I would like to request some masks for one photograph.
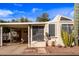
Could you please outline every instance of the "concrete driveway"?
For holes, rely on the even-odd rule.
[[[0,55],[21,55],[25,48],[27,48],[27,44],[15,44],[17,45],[14,44],[12,45],[0,47]]]

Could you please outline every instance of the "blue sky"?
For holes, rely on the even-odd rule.
[[[9,21],[13,19],[17,19],[23,17],[27,17],[29,20],[34,21],[37,19],[35,18],[41,15],[41,14],[46,12],[47,13],[49,14],[49,18],[52,19],[57,15],[61,15],[66,16],[72,18],[74,18],[74,3],[0,3],[0,19],[6,20],[10,20]]]

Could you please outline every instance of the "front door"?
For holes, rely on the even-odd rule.
[[[45,47],[44,34],[44,26],[32,26],[32,46],[35,47]]]

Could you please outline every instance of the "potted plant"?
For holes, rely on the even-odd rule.
[[[55,41],[52,41],[52,46],[55,47]]]

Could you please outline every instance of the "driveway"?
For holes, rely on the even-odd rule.
[[[14,44],[12,45],[0,47],[0,55],[21,55],[25,48],[27,48],[27,44],[15,44],[17,45]]]

